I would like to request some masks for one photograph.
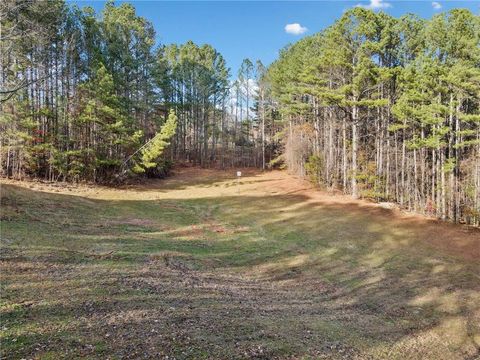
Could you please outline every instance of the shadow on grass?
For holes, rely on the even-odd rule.
[[[122,357],[173,355],[182,358],[222,358],[303,356],[401,358],[474,357],[480,355],[480,266],[475,256],[480,244],[475,242],[475,231],[416,219],[395,219],[389,210],[355,204],[328,204],[294,193],[261,197],[243,195],[185,200],[119,201],[90,200],[81,202],[77,196],[42,194],[11,186],[4,195],[16,200],[7,202],[13,215],[2,227],[2,236],[10,241],[3,246],[8,250],[2,256],[2,322],[5,326],[3,355],[10,358],[41,355],[43,351],[64,352],[69,349],[78,356],[101,356],[105,352]],[[78,343],[66,347],[59,339],[74,337]],[[459,244],[442,247],[437,245],[448,240]],[[65,327],[65,320],[76,326]],[[18,338],[26,337],[19,347]]]

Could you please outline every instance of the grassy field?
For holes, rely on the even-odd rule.
[[[81,358],[256,359],[478,359],[480,355],[480,231],[471,228],[441,223],[342,196],[331,196],[311,189],[304,183],[282,172],[258,173],[248,171],[239,183],[227,172],[192,169],[183,169],[170,179],[116,189],[100,187],[3,182],[1,194],[1,359],[70,359]]]

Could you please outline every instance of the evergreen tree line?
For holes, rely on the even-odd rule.
[[[134,6],[124,3],[118,6],[109,1],[99,15],[90,6],[82,9],[59,0],[40,1],[8,0],[0,4],[1,25],[0,118],[0,153],[1,175],[19,178],[27,176],[54,180],[83,180],[104,182],[134,174],[163,175],[174,160],[184,160],[204,166],[219,164],[223,166],[252,165],[252,145],[242,130],[245,121],[254,122],[246,116],[234,116],[228,111],[233,109],[229,78],[229,71],[221,54],[209,45],[200,46],[191,42],[181,45],[155,45],[155,32],[150,22],[136,15]],[[175,123],[166,124],[171,110]],[[232,160],[227,156],[239,156]],[[247,83],[250,76],[247,69]],[[251,93],[246,96],[253,100]],[[164,123],[167,129],[162,131]]]
[[[319,33],[305,38],[282,51],[278,59],[269,68],[264,78],[272,104],[280,114],[277,118],[283,124],[284,160],[289,169],[328,189],[339,189],[356,197],[399,203],[402,207],[441,218],[478,225],[480,221],[480,18],[467,10],[458,9],[424,20],[412,15],[395,18],[383,13],[356,8],[348,11],[330,27]]]
[[[205,167],[214,166],[222,168],[238,166],[263,166],[271,159],[274,146],[279,143],[271,141],[275,128],[270,121],[267,131],[261,132],[261,120],[256,117],[254,106],[262,103],[257,94],[259,78],[263,77],[266,69],[260,61],[254,65],[250,59],[244,59],[238,72],[236,80],[230,82],[230,71],[226,66],[224,58],[210,45],[199,47],[192,42],[179,46],[175,44],[163,47],[158,51],[157,60],[159,65],[156,74],[156,82],[163,95],[162,106],[175,109],[179,118],[179,124],[172,147],[172,158],[191,162]],[[270,144],[267,148],[266,143]]]

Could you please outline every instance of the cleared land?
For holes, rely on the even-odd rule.
[[[441,223],[340,196],[333,196],[313,190],[305,183],[282,172],[259,173],[247,171],[239,183],[232,177],[235,173],[182,168],[170,179],[117,189],[34,183],[3,183],[1,203],[1,358],[154,358],[197,359],[206,358],[451,359],[477,359],[480,355],[480,231],[470,228]]]

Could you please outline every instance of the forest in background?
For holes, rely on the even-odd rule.
[[[0,164],[3,176],[18,178],[28,176],[51,180],[109,182],[136,173],[158,176],[164,174],[175,160],[186,161],[203,166],[260,166],[261,155],[251,149],[261,148],[258,125],[253,118],[253,105],[256,70],[266,71],[261,62],[255,65],[246,58],[235,82],[230,82],[230,70],[221,54],[210,45],[197,45],[190,41],[184,44],[155,45],[155,30],[149,21],[136,15],[134,6],[125,2],[117,7],[113,1],[107,2],[102,12],[97,15],[91,7],[78,8],[60,0],[42,1],[9,1],[1,3],[1,132]],[[176,122],[170,136],[161,135],[161,129],[173,109]]]
[[[282,51],[280,57],[268,70],[270,92],[285,124],[284,129],[285,148],[283,157],[289,169],[328,189],[338,189],[357,197],[400,203],[402,207],[436,217],[478,225],[480,220],[480,17],[467,10],[458,9],[436,15],[429,21],[411,15],[395,18],[383,12],[374,12],[358,7],[347,12],[325,31],[303,39]]]
[[[136,14],[133,5],[108,2],[100,15],[88,7],[81,9],[61,1],[7,1],[1,3],[1,116],[0,159],[2,176],[21,178],[27,176],[54,180],[109,182],[136,174],[163,176],[174,161],[185,161],[206,167],[256,166],[261,168],[283,166],[324,188],[378,201],[397,202],[404,208],[444,219],[476,225],[480,223],[480,17],[462,9],[436,15],[428,21],[409,14],[400,18],[356,7],[348,11],[329,28],[283,49],[278,60],[267,68],[261,63],[245,59],[234,81],[222,55],[210,45],[184,44],[156,45],[153,24]]]

